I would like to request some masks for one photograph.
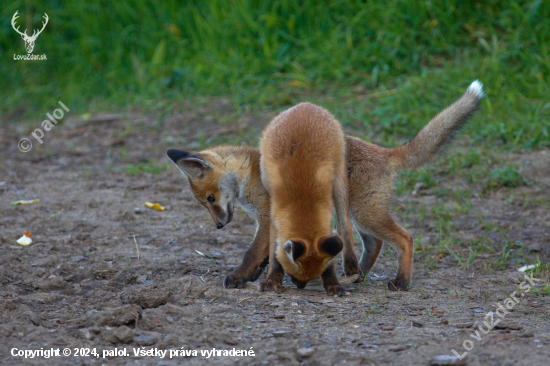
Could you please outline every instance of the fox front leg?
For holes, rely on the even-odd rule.
[[[224,281],[224,288],[245,288],[248,281],[255,281],[260,275],[267,264],[266,262],[264,265],[265,259],[269,252],[270,222],[267,220],[261,220],[259,223],[255,238],[250,247],[246,252],[243,258],[241,265],[233,272],[227,276]]]
[[[254,272],[249,280],[251,282],[253,282],[257,280],[269,263],[269,255],[267,255],[259,266]]]
[[[333,261],[322,274],[321,276],[324,288],[325,288],[327,295],[331,296],[335,295],[340,296],[344,296],[346,292],[344,288],[340,285],[336,276],[336,273],[334,261]]]
[[[352,227],[349,215],[348,188],[348,180],[345,171],[339,171],[334,182],[334,203],[336,212],[337,226],[337,231],[344,244],[343,248],[344,270],[346,276],[359,275],[358,279],[354,282],[360,282],[362,279],[362,273],[354,248],[352,231]]]
[[[277,233],[275,227],[271,225],[269,245],[269,269],[267,279],[262,282],[259,287],[259,291],[273,291],[277,293],[282,293],[282,285],[285,273],[283,267],[279,262],[276,257],[276,245]]]

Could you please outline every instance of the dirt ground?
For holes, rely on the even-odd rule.
[[[224,139],[254,144],[261,128],[273,115],[239,115],[220,127],[212,116],[223,115],[230,107],[222,101],[212,107],[183,107],[160,122],[157,117],[131,112],[112,117],[88,119],[69,115],[43,137],[44,144],[25,154],[19,151],[16,143],[38,125],[3,124],[0,128],[0,273],[0,363],[4,365],[167,365],[185,364],[256,365],[429,365],[434,356],[466,353],[463,344],[472,348],[461,362],[470,365],[548,365],[550,354],[549,289],[542,280],[522,296],[488,335],[477,329],[487,314],[517,289],[525,274],[516,270],[524,263],[550,260],[550,150],[508,154],[505,159],[521,163],[525,177],[535,183],[514,188],[502,188],[473,198],[468,213],[451,212],[450,218],[458,228],[457,235],[465,242],[483,238],[493,250],[484,251],[470,265],[461,265],[453,255],[431,251],[439,243],[437,215],[430,208],[453,203],[427,191],[418,194],[407,193],[397,196],[395,216],[417,240],[412,288],[407,292],[386,292],[386,282],[396,274],[396,255],[387,245],[370,275],[363,283],[347,285],[347,297],[327,297],[320,287],[288,288],[281,294],[257,292],[257,282],[242,290],[222,288],[223,277],[237,267],[256,230],[253,218],[241,211],[227,227],[217,231],[207,211],[194,200],[185,179],[165,158],[166,148],[198,148]],[[135,349],[197,350],[197,357],[133,356]],[[70,349],[71,356],[24,358],[11,355],[13,350]],[[202,358],[200,351],[212,349],[254,351],[254,356]],[[34,242],[27,248],[14,243],[27,229]],[[164,212],[142,207],[145,201],[164,204]],[[75,356],[75,349],[95,350],[99,356]],[[525,261],[506,260],[499,267],[494,264],[507,253]],[[38,198],[38,203],[14,206],[11,201]],[[116,349],[129,355],[103,357],[103,351]],[[441,183],[452,189],[465,183],[451,179]],[[503,236],[522,246],[503,247]],[[421,206],[429,212],[420,220],[414,217]],[[153,171],[129,174],[128,166]],[[539,272],[533,277],[548,281],[548,272]],[[361,254],[361,244],[356,238],[356,252]]]

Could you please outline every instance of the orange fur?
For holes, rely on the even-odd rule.
[[[323,242],[332,236],[332,207],[336,206],[338,221],[345,222],[345,229],[340,234],[350,241],[351,229],[349,222],[347,196],[347,178],[345,174],[345,145],[344,136],[340,123],[325,109],[309,103],[302,103],[278,115],[264,130],[261,141],[261,165],[262,181],[270,193],[271,203],[271,216],[277,232],[275,256],[286,272],[298,281],[307,282],[320,276],[330,265],[335,253],[324,249]],[[296,259],[290,251],[284,249],[284,244],[290,241],[305,246],[305,251]],[[330,245],[338,246],[337,240]]]
[[[360,236],[363,244],[363,251],[359,264],[363,273],[368,273],[375,263],[384,240],[395,247],[399,256],[399,266],[396,278],[387,284],[391,290],[406,290],[410,283],[413,258],[413,243],[411,235],[394,221],[390,216],[391,201],[395,193],[394,182],[400,168],[416,168],[432,160],[452,138],[455,131],[475,112],[483,95],[481,83],[473,82],[464,95],[431,120],[408,144],[394,148],[385,148],[345,135],[345,160],[347,175],[342,179],[335,156],[341,151],[330,143],[335,135],[340,145],[341,130],[331,115],[322,108],[309,104],[301,104],[281,114],[267,127],[264,137],[268,131],[276,132],[276,139],[270,138],[269,146],[262,139],[262,147],[270,148],[267,169],[260,169],[260,152],[258,148],[222,146],[198,153],[189,153],[171,149],[167,154],[188,176],[194,196],[211,212],[214,222],[226,224],[223,207],[212,208],[206,197],[213,192],[217,198],[231,193],[244,209],[252,213],[259,224],[254,241],[246,253],[241,266],[225,278],[225,287],[244,287],[246,281],[257,279],[265,265],[264,256],[270,253],[270,273],[267,280],[261,283],[261,289],[281,291],[284,272],[277,258],[294,274],[306,279],[311,278],[324,268],[322,278],[328,293],[338,293],[339,284],[331,279],[334,274],[334,260],[314,247],[315,240],[322,240],[323,235],[331,235],[329,224],[331,213],[327,207],[337,206],[337,219],[344,206]],[[277,129],[276,125],[285,119],[291,111],[305,113],[306,120],[312,111],[315,118],[301,131],[313,150],[304,150],[299,141],[287,140],[292,129]],[[295,264],[276,250],[281,238],[307,241],[313,255],[302,258],[305,270],[295,269]],[[357,273],[357,260],[348,233],[352,231],[348,220],[338,220],[338,231],[344,241],[344,268],[347,275]],[[277,189],[276,221],[280,221],[278,233],[270,219],[271,204],[266,188]],[[332,120],[335,134],[328,133],[316,123],[318,118]],[[237,176],[239,184],[236,188],[224,184],[233,173]],[[343,185],[348,198],[342,203],[333,199],[342,192]],[[193,156],[199,156],[206,165],[193,166]],[[331,176],[337,176],[332,192],[327,187]],[[293,276],[292,280],[300,288],[307,282]],[[335,155],[325,156],[328,149]]]

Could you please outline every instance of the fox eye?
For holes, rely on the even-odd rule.
[[[213,194],[212,193],[209,197],[208,195],[207,201],[208,199],[208,202],[213,203],[215,202],[215,198]]]

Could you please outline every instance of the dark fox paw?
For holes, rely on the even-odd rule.
[[[408,291],[410,282],[409,280],[397,279],[399,278],[396,279],[388,282],[388,289],[391,291]]]
[[[339,284],[334,284],[336,285],[329,285],[325,287],[325,288],[327,295],[331,296],[335,295],[340,296],[344,296],[346,292],[344,288]]]
[[[356,281],[353,282],[358,283],[363,280],[363,274],[356,259],[355,260],[350,262],[352,263],[345,261],[344,268],[345,275],[349,277],[354,275],[357,274],[359,275]]]
[[[223,284],[225,288],[236,288],[241,289],[246,287],[247,279],[243,277],[239,276],[235,274],[231,274],[227,276],[226,276]]]
[[[282,291],[282,284],[270,279],[266,279],[260,283],[259,290],[263,292],[266,291],[272,291],[276,293],[281,293]]]

